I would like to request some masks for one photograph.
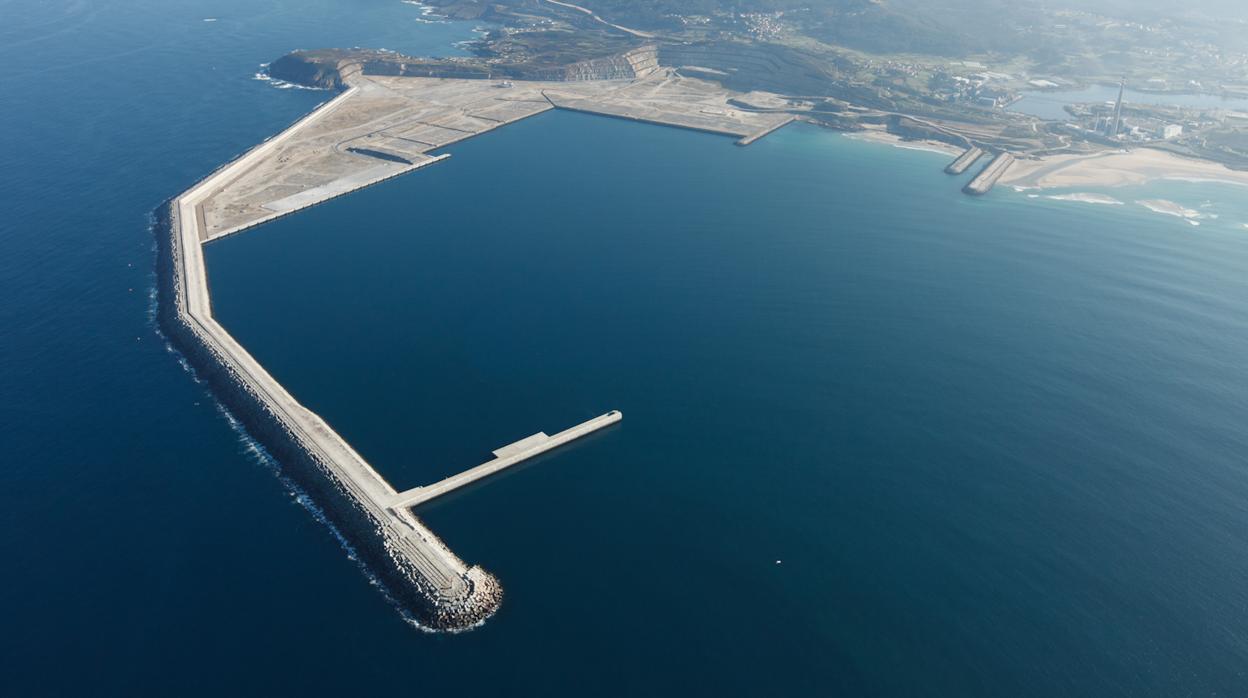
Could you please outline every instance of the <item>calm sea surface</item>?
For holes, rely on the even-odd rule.
[[[151,325],[154,254],[147,214],[160,202],[328,97],[253,80],[257,66],[295,47],[355,44],[445,54],[473,25],[419,23],[420,9],[394,0],[0,2],[0,211],[0,558],[0,693],[131,695],[640,695],[1105,696],[1248,695],[1248,189],[1190,181],[1105,192],[1123,204],[1100,205],[1005,190],[972,200],[941,169],[948,157],[862,142],[810,127],[790,127],[746,149],[720,137],[568,113],[550,113],[449,148],[450,160],[208,247],[214,301],[221,320],[298,398],[320,413],[399,488],[426,483],[488,459],[491,450],[534,432],[558,430],[614,408],[624,423],[420,510],[459,555],[496,573],[508,593],[501,612],[481,629],[457,636],[427,635],[405,623],[336,540],[170,353]],[[1186,220],[1137,204],[1158,198],[1189,208]]]
[[[1026,91],[1020,100],[1011,105],[1009,109],[1048,119],[1067,120],[1073,118],[1064,110],[1066,105],[1081,103],[1113,102],[1117,99],[1119,87],[1115,85],[1095,85],[1077,90],[1046,90]],[[1248,110],[1248,99],[1206,94],[1191,94],[1144,92],[1129,89],[1124,92],[1124,103],[1177,106],[1206,109]]]

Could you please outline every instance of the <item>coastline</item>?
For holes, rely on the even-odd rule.
[[[908,139],[881,129],[866,129],[855,131],[840,131],[847,138],[885,144],[904,149],[932,152],[953,156],[961,155],[965,149],[940,141]]]

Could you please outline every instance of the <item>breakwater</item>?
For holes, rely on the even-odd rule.
[[[199,255],[187,252],[199,242],[185,240],[176,200],[160,208],[157,213],[159,320],[163,332],[227,409],[241,421],[249,434],[264,446],[337,527],[402,608],[427,627],[445,630],[467,628],[491,616],[501,602],[502,590],[492,575],[476,566],[468,567],[410,512],[390,510],[373,503],[379,497],[394,493],[320,418],[300,406],[213,321],[196,316],[192,309],[200,304],[197,275],[186,273]]]
[[[945,172],[952,175],[961,175],[978,160],[983,154],[983,150],[976,146],[971,146],[953,161],[945,168]]]
[[[156,211],[159,322],[163,332],[226,407],[319,505],[399,605],[427,628],[458,631],[480,623],[497,611],[503,591],[495,578],[480,567],[463,562],[409,510],[415,504],[396,501],[399,493],[323,420],[288,393],[213,317],[202,247],[204,239],[204,201],[277,152],[299,132],[332,113],[350,96],[344,93],[276,136],[220,169]],[[612,418],[541,450],[545,450],[619,420],[618,411]],[[468,483],[485,475],[463,479]],[[528,454],[540,452],[530,446]]]
[[[999,154],[974,178],[963,188],[964,192],[971,195],[982,195],[988,193],[1015,161],[1014,155],[1004,152]]]
[[[460,559],[412,513],[410,508],[617,422],[623,417],[615,410],[552,436],[539,433],[495,452],[495,459],[437,483],[400,492],[390,485],[332,427],[289,394],[213,317],[202,245],[445,159],[449,154],[432,155],[434,150],[557,107],[736,136],[746,145],[794,120],[788,113],[759,113],[732,107],[729,100],[739,97],[714,84],[665,73],[624,80],[517,81],[436,79],[373,75],[357,70],[334,73],[350,83],[346,90],[282,132],[229,163],[168,203],[158,213],[160,323],[166,335],[223,403],[317,503],[388,590],[391,597],[426,627],[447,631],[471,627],[492,615],[501,603],[502,589],[493,575]],[[622,58],[630,75],[651,70],[654,51],[639,50]]]

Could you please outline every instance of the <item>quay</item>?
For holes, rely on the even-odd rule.
[[[983,150],[976,146],[972,146],[960,155],[945,168],[945,172],[952,175],[960,175],[967,171],[983,154]]]
[[[963,191],[968,194],[977,196],[988,193],[1015,161],[1014,156],[1008,153],[1002,152],[995,157],[973,180],[964,187]]]
[[[491,574],[460,559],[414,515],[411,508],[622,420],[616,410],[551,436],[539,433],[494,451],[495,459],[430,486],[397,491],[317,414],[300,404],[213,316],[203,246],[328,200],[447,159],[431,151],[555,108],[567,108],[737,136],[750,143],[792,121],[791,116],[738,111],[729,105],[739,95],[709,82],[661,71],[638,79],[565,82],[507,81],[366,75],[362,70],[346,77],[347,89],[277,135],[226,164],[156,211],[160,329],[217,397],[325,513],[398,605],[426,628],[451,631],[473,627],[491,616],[501,604],[502,587]],[[545,93],[556,87],[563,95],[559,104]]]

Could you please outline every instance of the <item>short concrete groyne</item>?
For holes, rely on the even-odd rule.
[[[278,150],[295,133],[334,111],[351,94],[349,90],[283,132],[218,170],[157,211],[159,322],[164,333],[221,401],[317,503],[399,605],[428,629],[457,630],[474,626],[492,615],[501,603],[502,589],[494,577],[480,567],[464,563],[410,511],[410,506],[393,506],[399,494],[322,419],[295,400],[213,317],[203,253],[203,201]],[[519,461],[620,420],[619,412],[613,412],[542,442],[531,436],[523,449],[506,452],[502,458]],[[463,485],[490,474],[483,471],[461,479]],[[370,177],[359,182],[360,188],[375,182]],[[459,485],[444,481],[443,492]],[[325,199],[347,192],[325,192]]]
[[[789,116],[779,122],[755,132],[738,140],[736,144],[740,146],[747,146],[762,138],[791,123],[796,120],[797,116]]]
[[[998,155],[973,179],[962,189],[965,193],[978,196],[988,193],[1015,161],[1014,155],[1002,152]]]
[[[945,172],[952,175],[960,175],[967,171],[983,154],[983,150],[976,146],[972,146],[960,155],[945,168]]]

